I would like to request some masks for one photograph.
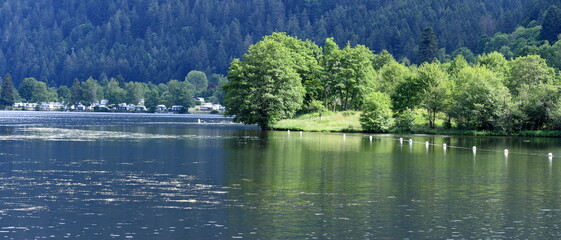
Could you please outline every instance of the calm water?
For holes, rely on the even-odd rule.
[[[375,135],[370,143],[368,135],[312,133],[262,132],[254,127],[232,124],[220,116],[187,115],[0,112],[0,239],[298,239],[496,239],[505,238],[528,239],[561,239],[561,158],[556,156],[550,161],[546,155],[550,152],[561,156],[561,139],[527,138],[478,138],[472,137]],[[399,144],[399,137],[412,138],[415,142]],[[507,159],[503,152],[506,147],[511,151]],[[475,155],[470,148],[475,145],[478,149]],[[445,152],[442,146],[443,142],[449,144]],[[427,149],[425,141],[431,142]]]

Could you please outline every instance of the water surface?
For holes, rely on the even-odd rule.
[[[453,239],[488,238],[559,239],[561,234],[560,158],[548,159],[547,152],[561,157],[561,140],[549,138],[520,138],[374,135],[372,141],[365,134],[352,134],[264,132],[253,126],[232,124],[229,119],[214,115],[122,114],[24,112],[0,112],[0,238],[7,239],[341,239]],[[509,148],[508,158],[502,151]],[[475,155],[471,146],[478,146]],[[448,144],[445,152],[442,143]]]

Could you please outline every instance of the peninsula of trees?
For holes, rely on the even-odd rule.
[[[509,49],[508,54],[518,52],[520,56],[506,55],[498,51],[474,56],[468,53],[466,58],[459,52],[450,61],[440,62],[436,53],[437,44],[432,28],[426,28],[420,40],[420,56],[425,62],[419,65],[410,65],[408,61],[400,63],[386,50],[375,55],[367,46],[348,44],[341,48],[332,38],[327,38],[322,48],[309,40],[303,41],[283,33],[275,33],[252,45],[242,59],[237,59],[232,62],[228,76],[230,82],[224,86],[227,114],[235,116],[235,121],[257,125],[266,130],[279,120],[292,117],[295,113],[355,110],[362,112],[360,119],[363,130],[371,132],[387,132],[391,127],[409,131],[418,113],[427,118],[429,127],[434,129],[437,119],[443,120],[446,128],[472,129],[511,132],[524,130],[561,129],[561,82],[558,65],[561,54],[561,40],[552,45],[538,39],[545,34],[541,26],[520,27],[506,39],[515,43],[522,41],[527,43],[509,48],[509,44],[502,45],[501,50]]]

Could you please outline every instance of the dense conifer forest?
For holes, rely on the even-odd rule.
[[[347,43],[364,45],[377,53],[386,49],[401,63],[420,63],[419,41],[426,27],[432,27],[438,44],[436,56],[441,62],[451,58],[461,52],[468,61],[474,61],[473,55],[498,51],[510,59],[530,51],[539,51],[546,37],[530,35],[539,34],[546,10],[552,5],[559,4],[561,0],[499,0],[491,1],[429,0],[425,1],[403,0],[348,0],[344,1],[324,0],[154,0],[9,0],[0,3],[0,76],[10,73],[17,88],[24,78],[31,77],[47,83],[48,87],[71,86],[75,79],[85,82],[89,77],[100,80],[118,78],[137,82],[166,83],[172,79],[183,80],[189,71],[196,70],[204,72],[209,76],[214,73],[226,74],[232,60],[241,57],[250,46],[273,32],[284,32],[301,39],[309,39],[321,46],[329,36],[342,47]],[[534,46],[535,49],[520,49],[522,45]]]

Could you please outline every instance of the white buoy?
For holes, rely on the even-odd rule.
[[[548,157],[551,159],[553,156],[553,154],[552,153],[548,153]]]
[[[475,154],[477,150],[476,146],[473,146],[472,149],[473,153]]]
[[[427,140],[425,143],[426,148],[430,147],[429,146],[429,142]]]
[[[287,130],[287,134],[290,135],[290,130]]]
[[[443,145],[443,149],[446,150],[447,146],[447,144],[445,142]]]
[[[346,134],[343,134],[343,140],[346,140]]]
[[[300,134],[301,137],[303,134],[303,132],[302,131],[299,132]]]
[[[403,142],[403,138],[400,138],[399,140],[401,145]]]
[[[199,118],[198,121],[199,125],[201,122],[201,120]]]
[[[412,144],[413,142],[413,140],[411,139],[409,139],[409,143]]]
[[[372,142],[373,138],[373,136],[369,136],[369,141]]]
[[[505,149],[504,152],[505,157],[508,157],[509,151],[508,149]]]

